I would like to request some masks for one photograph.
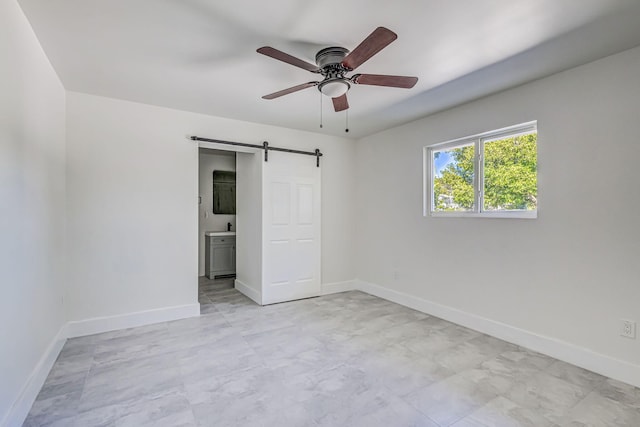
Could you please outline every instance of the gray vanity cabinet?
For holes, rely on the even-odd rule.
[[[211,236],[207,235],[205,243],[205,271],[208,278],[212,279],[218,276],[235,274],[235,236]]]

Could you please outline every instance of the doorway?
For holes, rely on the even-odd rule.
[[[198,298],[202,315],[216,310],[214,300],[220,300],[225,293],[234,292],[235,264],[235,236],[236,230],[235,187],[232,180],[235,176],[236,166],[236,153],[232,151],[227,151],[203,148],[199,148],[198,155],[198,195],[198,243],[199,247],[198,254]]]

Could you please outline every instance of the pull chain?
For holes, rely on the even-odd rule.
[[[320,128],[323,128],[323,120],[322,103],[322,99],[323,95],[324,94],[320,93]]]
[[[349,133],[349,115],[348,111],[349,111],[348,109],[344,111],[346,111],[346,123],[345,132]]]

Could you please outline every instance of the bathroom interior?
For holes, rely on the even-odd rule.
[[[232,289],[236,272],[235,268],[236,234],[236,153],[232,151],[227,151],[199,148],[199,274],[200,293],[211,287],[228,287]]]

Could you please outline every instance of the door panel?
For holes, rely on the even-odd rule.
[[[269,279],[269,284],[281,284],[289,282],[289,273],[287,264],[280,261],[286,259],[291,250],[290,240],[272,240],[266,261],[271,267],[271,273]]]
[[[313,186],[309,185],[302,184],[298,184],[297,187],[297,225],[304,225],[313,226]]]
[[[315,273],[314,255],[315,247],[315,241],[312,239],[300,239],[296,241],[297,248],[295,250],[298,256],[297,259],[298,262],[293,266],[293,278],[298,282],[313,280]]]
[[[229,270],[233,264],[231,254],[232,245],[217,245],[213,247],[213,271],[222,271]]]
[[[289,182],[271,182],[271,204],[273,213],[272,216],[272,225],[281,225],[285,226],[290,224],[291,220],[291,191]]]

